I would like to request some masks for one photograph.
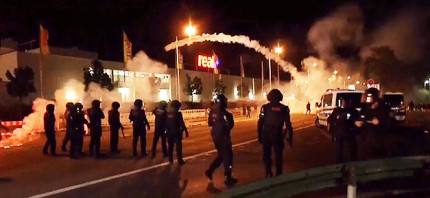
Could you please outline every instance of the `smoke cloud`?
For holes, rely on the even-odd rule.
[[[268,48],[259,44],[259,42],[255,40],[251,40],[248,36],[238,35],[233,36],[221,33],[216,33],[214,34],[207,34],[197,35],[190,38],[183,39],[176,42],[173,42],[165,46],[165,51],[169,51],[176,48],[176,46],[181,47],[187,45],[192,45],[193,43],[200,42],[208,41],[212,42],[229,43],[235,43],[243,45],[248,48],[254,49],[255,51],[260,53],[264,55],[266,59],[270,59],[274,61],[282,67],[284,71],[288,71],[294,76],[297,72],[297,68],[290,63],[284,60],[274,53]]]
[[[152,59],[143,51],[139,51],[132,59],[132,60],[127,63],[126,68],[127,70],[132,71],[140,72],[153,73],[162,74],[167,72],[167,70],[168,66],[164,63]]]

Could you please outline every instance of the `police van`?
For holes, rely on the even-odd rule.
[[[336,107],[340,107],[341,103],[341,99],[349,100],[352,102],[352,106],[358,109],[360,107],[362,94],[365,92],[360,90],[337,89],[329,89],[322,95],[321,100],[317,105],[318,106],[317,111],[317,117],[315,123],[316,126],[320,128],[324,126],[328,129],[330,128],[330,124],[327,121],[332,112]]]
[[[383,100],[386,105],[390,107],[390,118],[394,121],[402,122],[406,120],[406,108],[404,102],[404,97],[403,93],[399,92],[387,92],[383,94]]]

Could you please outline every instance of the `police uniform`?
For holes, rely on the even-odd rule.
[[[263,161],[265,165],[266,172],[266,176],[270,177],[273,175],[271,166],[272,162],[271,155],[273,147],[275,153],[276,175],[282,174],[282,170],[284,142],[284,138],[286,134],[283,132],[283,128],[284,124],[285,124],[289,133],[289,138],[292,142],[293,129],[290,120],[290,111],[288,107],[280,103],[269,103],[262,106],[258,123],[258,136],[259,142],[263,144]]]
[[[44,124],[45,134],[47,138],[47,140],[43,148],[43,152],[44,154],[48,154],[48,148],[50,147],[51,156],[56,154],[56,146],[55,127],[55,120],[56,122],[55,114],[53,113],[46,112],[44,115]]]
[[[153,140],[152,149],[152,154],[153,158],[155,155],[158,141],[161,137],[161,141],[162,151],[164,156],[168,156],[169,155],[167,150],[166,139],[166,134],[165,132],[166,128],[165,123],[166,125],[166,112],[165,108],[161,108],[157,107],[153,112],[153,113],[155,117],[155,128]]]
[[[68,129],[70,128],[68,127],[66,127],[66,133],[62,142],[62,150],[65,151],[66,151],[66,147],[68,142],[70,141],[71,137],[71,135],[72,131]],[[66,121],[66,125],[68,125],[68,120],[67,118],[70,112],[67,108],[64,114],[64,117]]]
[[[101,109],[92,107],[93,108],[88,109],[87,111],[90,122],[90,132],[91,136],[89,150],[90,148],[90,154],[92,155],[95,150],[95,155],[99,157],[100,151],[100,141],[102,134],[102,125],[101,120],[105,118],[105,116]]]
[[[217,151],[217,157],[213,161],[207,171],[207,175],[212,175],[213,171],[217,168],[223,163],[224,167],[224,174],[227,178],[231,178],[232,173],[233,159],[232,145],[231,138],[231,133],[230,135],[231,130],[234,126],[234,122],[233,115],[225,109],[214,108],[209,112],[208,125],[213,128],[211,130],[211,134],[213,141],[215,147]]]
[[[332,114],[328,117],[328,121],[330,124],[331,132],[334,138],[334,141],[336,145],[337,157],[336,159],[337,163],[344,163],[344,150],[345,142],[348,147],[350,152],[350,156],[352,160],[357,160],[357,147],[356,140],[357,130],[354,124],[355,121],[359,119],[358,111],[354,108],[350,107],[344,108],[338,107],[333,110]]]
[[[118,152],[119,130],[121,127],[122,129],[122,125],[120,121],[120,115],[119,111],[113,109],[108,112],[108,120],[110,127],[110,151],[113,152]]]
[[[177,111],[173,111],[171,112],[167,112],[166,115],[166,128],[168,143],[169,157],[169,161],[173,163],[173,148],[176,144],[176,151],[178,162],[183,165],[184,161],[182,155],[182,147],[183,131],[187,131],[185,132],[188,133],[184,122],[182,113]]]
[[[78,132],[78,116],[76,110],[71,110],[73,111],[69,111],[69,112],[66,119],[67,119],[67,129],[70,133],[70,143],[69,154],[70,158],[75,159],[76,157],[78,145],[78,137],[79,139]]]
[[[85,134],[85,130],[84,125],[87,124],[88,126],[89,122],[85,119],[85,115],[84,110],[83,112],[81,108],[77,114],[77,138],[77,152],[80,154],[84,153],[83,152],[83,142]]]
[[[132,109],[129,115],[129,119],[133,122],[133,156],[137,156],[137,143],[140,137],[140,143],[141,148],[142,156],[146,156],[147,155],[146,150],[146,130],[145,126],[149,126],[149,123],[146,117],[145,112],[143,109]]]

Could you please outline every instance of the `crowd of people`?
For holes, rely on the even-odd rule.
[[[371,88],[364,92],[359,112],[352,105],[352,101],[347,99],[341,99],[341,105],[334,109],[328,120],[330,124],[329,128],[336,146],[337,156],[336,160],[339,164],[345,161],[345,154],[344,149],[348,148],[351,160],[357,160],[360,153],[367,158],[389,156],[390,141],[387,137],[390,127],[389,109],[381,100],[379,90]],[[290,109],[281,103],[284,95],[277,89],[273,89],[267,94],[268,103],[261,107],[257,128],[258,134],[258,142],[263,146],[263,161],[267,178],[273,177],[272,164],[272,152],[273,150],[277,176],[283,173],[283,152],[286,142],[291,148],[293,143],[293,129],[290,119]],[[88,125],[90,136],[89,154],[96,157],[100,157],[100,139],[102,135],[102,119],[106,118],[100,106],[101,101],[94,100],[91,107],[84,113],[82,104],[67,103],[65,115],[66,121],[66,134],[63,141],[62,150],[66,151],[66,145],[70,141],[69,154],[71,159],[76,159],[83,155],[83,139],[85,134],[84,125]],[[210,133],[217,153],[216,157],[204,173],[211,181],[213,172],[222,164],[224,165],[225,185],[234,185],[238,181],[232,176],[233,164],[233,155],[231,137],[231,131],[234,126],[234,117],[227,109],[227,98],[223,95],[218,95],[215,100],[214,106],[210,109],[208,117],[208,124],[211,128]],[[155,128],[151,155],[155,157],[158,143],[161,138],[163,158],[168,156],[170,163],[174,163],[173,156],[174,150],[176,150],[177,162],[181,165],[185,164],[182,154],[182,140],[185,132],[185,137],[190,137],[180,109],[181,103],[175,100],[170,102],[161,101],[153,113],[155,117]],[[132,143],[133,157],[138,157],[137,145],[140,140],[141,156],[145,158],[148,154],[146,150],[146,133],[151,129],[144,110],[142,100],[137,99],[134,103],[134,108],[130,111],[129,119],[133,126],[133,139]],[[44,154],[56,155],[55,106],[49,103],[46,107],[46,112],[44,116],[44,123],[47,140],[43,150]],[[108,115],[108,121],[110,128],[110,153],[115,154],[121,152],[118,148],[119,130],[125,130],[120,120],[119,103],[114,101]],[[90,120],[85,119],[86,114]]]
[[[375,88],[368,88],[362,96],[361,101],[360,112],[354,106],[353,108],[351,99],[341,98],[341,105],[335,108],[328,118],[329,128],[329,132],[331,133],[336,146],[336,160],[339,164],[345,161],[346,154],[343,150],[349,150],[348,154],[350,159],[353,161],[357,160],[372,159],[386,157],[392,155],[391,134],[390,132],[392,125],[390,117],[390,107],[385,104],[381,99],[379,90]]]

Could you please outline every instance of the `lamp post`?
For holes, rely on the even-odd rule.
[[[307,83],[309,88],[310,82],[310,68],[309,66],[307,71],[308,73],[308,78]],[[311,65],[314,67],[318,66],[317,65],[317,63],[315,62]]]
[[[175,60],[176,66],[176,72],[177,84],[176,88],[177,98],[180,102],[181,100],[181,94],[180,77],[179,59],[179,51],[177,43],[178,42],[178,38],[176,36],[176,62]],[[191,24],[191,20],[190,18],[188,26],[185,29],[185,34],[188,35],[188,36],[190,40],[192,36],[196,34],[196,28]],[[191,97],[193,97],[192,95]]]
[[[279,64],[277,64],[277,84],[279,90],[280,84],[280,77]],[[279,57],[280,55],[281,54],[283,50],[282,47],[281,48],[278,41],[278,45],[275,49],[275,52]]]

